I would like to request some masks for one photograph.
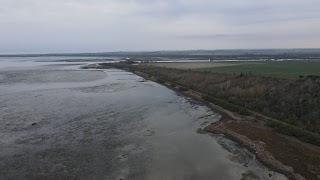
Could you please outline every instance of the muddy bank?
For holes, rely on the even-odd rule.
[[[173,83],[161,81],[155,77],[145,73],[131,70],[131,72],[143,77],[160,83],[184,95],[206,103],[208,107],[209,107],[223,115],[223,120],[215,123],[205,128],[206,131],[216,134],[222,134],[231,139],[241,144],[255,154],[258,160],[273,170],[286,175],[289,179],[319,179],[319,166],[318,162],[320,156],[318,147],[308,146],[310,156],[305,154],[295,153],[295,150],[305,149],[306,145],[294,139],[287,138],[283,138],[283,136],[271,131],[262,125],[264,122],[256,118],[248,116],[243,116],[220,107],[212,103],[202,100],[203,94],[183,87]],[[270,142],[263,138],[254,139],[258,132],[262,132],[262,137],[272,138],[272,141]],[[277,142],[282,145],[276,147],[272,146],[272,142]],[[256,133],[247,133],[254,129],[258,131],[252,131]],[[235,131],[241,127],[242,131]],[[236,126],[229,125],[234,123],[236,123]],[[290,157],[283,156],[287,153]],[[124,70],[130,71],[128,68]],[[317,159],[315,161],[311,159]],[[281,138],[281,141],[278,139]]]
[[[228,124],[234,123],[236,122],[216,122],[211,125],[206,127],[205,131],[216,134],[222,134],[229,138],[230,139],[235,141],[239,143],[243,146],[245,147],[255,154],[258,160],[265,165],[273,170],[283,174],[287,176],[289,179],[296,180],[305,180],[305,178],[300,175],[301,174],[296,173],[292,167],[285,165],[276,159],[274,157],[271,153],[266,150],[266,145],[267,144],[262,141],[258,140],[257,141],[253,141],[244,135],[237,133],[228,128]],[[253,129],[248,127],[248,126],[252,126],[252,125],[236,123],[236,127],[243,126],[251,130]],[[264,131],[263,129],[259,129],[260,131]]]

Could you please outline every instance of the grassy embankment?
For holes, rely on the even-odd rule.
[[[320,146],[320,83],[316,76],[307,76],[301,77],[301,72],[296,74],[297,78],[280,78],[266,77],[249,73],[241,72],[236,73],[232,71],[235,66],[221,67],[212,67],[209,69],[220,68],[228,68],[232,69],[227,73],[216,73],[205,71],[198,65],[198,70],[173,69],[169,68],[153,67],[159,65],[155,64],[148,66],[143,65],[137,66],[132,66],[123,64],[115,65],[121,68],[127,68],[133,71],[140,71],[157,78],[159,82],[169,81],[182,86],[184,91],[191,89],[204,94],[203,99],[216,104],[224,108],[242,115],[254,117],[256,119],[261,120],[275,131],[298,138],[303,141]],[[310,150],[305,150],[306,154],[302,154],[306,146],[291,141],[287,141],[281,137],[264,128],[255,131],[255,133],[250,133],[248,126],[245,124],[238,124],[235,126],[231,124],[225,126],[230,130],[246,136],[253,141],[259,140],[266,144],[266,149],[272,153],[274,157],[291,166],[298,172],[309,179],[316,179],[320,173],[320,156],[319,151]],[[304,75],[316,74],[305,69]],[[302,62],[296,62],[295,67]],[[188,67],[187,69],[193,69]]]
[[[284,78],[317,78],[315,76],[320,76],[320,61],[283,61],[275,62],[271,61],[255,62],[251,61],[239,62],[235,61],[233,62],[203,62],[199,63],[195,62],[189,63],[163,63],[147,64],[155,67],[162,67],[180,69],[185,69],[217,73],[234,73],[241,74],[239,73],[247,74],[251,74],[271,77]]]
[[[252,74],[265,76],[283,78],[317,78],[315,76],[320,76],[320,62],[314,61],[309,62],[307,61],[293,61],[273,62],[243,62],[239,63],[235,66],[229,67],[208,68],[200,69],[206,71],[221,73],[243,73],[247,74],[252,73]]]

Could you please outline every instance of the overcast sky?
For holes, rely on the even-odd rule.
[[[167,50],[213,49],[278,48],[320,48],[320,0],[0,0],[0,53],[41,53],[64,52],[97,52],[114,51]]]

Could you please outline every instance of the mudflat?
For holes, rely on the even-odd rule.
[[[275,172],[264,166],[255,159],[253,154],[238,144],[223,137],[197,132],[209,124],[220,120],[221,115],[202,104],[180,95],[160,84],[146,80],[141,77],[119,69],[95,70],[81,70],[79,65],[48,65],[40,66],[34,65],[27,68],[0,68],[0,100],[1,104],[0,133],[0,179],[171,179],[208,179],[213,177],[219,179],[249,179],[253,177],[263,179],[288,179],[283,175]]]

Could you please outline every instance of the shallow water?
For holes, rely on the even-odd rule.
[[[218,179],[286,179],[285,177],[269,170],[256,161],[253,155],[237,144],[223,137],[197,133],[198,129],[220,119],[220,115],[203,105],[181,96],[163,86],[151,81],[142,81],[142,78],[131,73],[116,69],[100,70],[80,70],[78,65],[55,63],[51,62],[46,64],[27,61],[21,61],[35,64],[28,66],[11,67],[5,66],[0,67],[0,170],[0,179],[128,179]]]

